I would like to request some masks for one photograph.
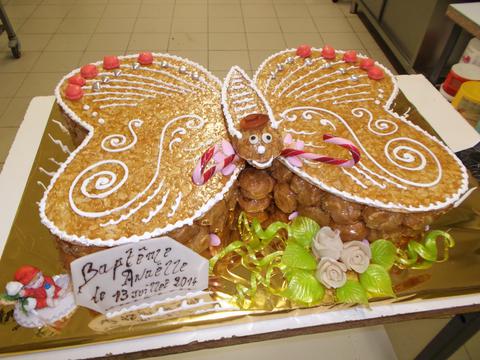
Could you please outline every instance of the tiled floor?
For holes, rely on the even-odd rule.
[[[385,328],[397,356],[398,360],[412,360],[428,343],[448,322],[450,318],[443,318],[441,319],[433,319],[409,321],[386,325]],[[475,360],[480,359],[480,331],[463,346],[458,349],[448,360]]]
[[[23,54],[22,59],[14,60],[7,46],[6,35],[0,36],[0,169],[7,156],[8,151],[32,97],[42,95],[51,95],[56,84],[65,73],[83,64],[101,59],[105,54],[125,54],[141,50],[164,51],[187,57],[204,65],[221,78],[232,65],[238,64],[250,73],[272,52],[305,43],[319,47],[326,43],[338,48],[355,49],[367,54],[391,68],[389,62],[357,16],[349,14],[349,0],[342,0],[335,4],[328,0],[2,0],[22,42]],[[439,329],[439,321],[420,322],[389,325],[387,329],[399,359],[410,359],[436,332],[415,331],[419,329]],[[480,357],[479,342],[478,338],[455,354],[454,359],[474,359]],[[410,352],[405,350],[405,340],[416,346],[409,346]]]

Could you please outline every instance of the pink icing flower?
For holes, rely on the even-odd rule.
[[[288,217],[288,220],[292,221],[293,220],[297,217],[298,217],[299,213],[296,211],[292,212]]]
[[[380,80],[384,78],[384,73],[382,69],[377,66],[373,66],[368,69],[368,77],[371,79],[376,80]]]
[[[367,70],[371,68],[375,63],[372,59],[368,58],[365,58],[361,60],[360,64],[360,68],[364,70]]]
[[[120,62],[118,57],[116,56],[105,56],[103,62],[103,68],[107,70],[110,70],[115,69],[120,67]]]
[[[221,241],[219,237],[215,233],[211,233],[209,234],[210,240],[210,245],[215,247],[221,245]]]
[[[82,98],[83,96],[83,91],[81,87],[81,86],[73,84],[68,84],[68,85],[65,91],[65,95],[67,99],[72,100],[78,100]]]
[[[80,86],[84,86],[86,84],[86,80],[79,74],[73,76],[68,79],[68,83],[71,84]]]
[[[344,53],[343,60],[348,63],[353,63],[357,61],[357,54],[355,50],[349,50]]]
[[[91,79],[95,78],[98,74],[98,70],[95,64],[87,64],[82,67],[80,71],[82,77],[86,79]]]
[[[325,45],[322,49],[322,53],[321,51],[322,57],[324,57],[326,59],[335,59],[336,55],[335,49],[331,46],[329,45]]]
[[[296,55],[300,57],[305,58],[310,57],[312,53],[311,46],[304,44],[298,47],[296,51]]]
[[[153,54],[150,52],[141,52],[138,57],[138,63],[140,63],[142,65],[151,65],[153,62]]]

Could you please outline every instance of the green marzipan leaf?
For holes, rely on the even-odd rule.
[[[314,257],[309,251],[302,246],[292,241],[289,241],[285,249],[282,259],[283,264],[289,267],[302,269],[307,270],[315,270],[317,265],[316,259]]]
[[[396,255],[396,249],[395,245],[391,242],[387,240],[378,240],[374,242],[370,245],[372,253],[372,257],[371,262],[375,264],[381,265],[383,267],[388,271],[392,267],[395,261]]]
[[[336,290],[336,297],[340,303],[355,304],[367,304],[368,302],[367,292],[365,290],[359,282],[351,280],[347,280],[344,286],[341,287]]]
[[[305,247],[310,247],[311,241],[312,243],[313,238],[320,228],[320,227],[315,221],[311,219],[306,217],[299,216],[295,218],[290,226],[289,233],[289,237],[291,238],[299,244]]]
[[[306,304],[317,303],[323,299],[325,292],[324,287],[318,282],[313,273],[313,272],[300,269],[290,269],[288,278],[289,280],[287,289],[283,292],[283,296],[293,301]]]
[[[370,264],[366,271],[359,275],[360,283],[370,296],[368,297],[378,297],[389,296],[394,297],[395,295],[393,291],[390,277],[386,269],[380,265],[374,264]]]

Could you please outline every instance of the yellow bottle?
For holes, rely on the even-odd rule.
[[[468,81],[463,83],[454,98],[452,104],[463,117],[474,127],[480,132],[480,81]]]

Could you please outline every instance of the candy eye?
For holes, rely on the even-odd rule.
[[[262,138],[263,142],[268,143],[270,143],[272,140],[272,135],[269,133],[264,133],[262,136]]]
[[[249,138],[249,142],[252,144],[257,144],[259,140],[257,135],[251,135]]]

